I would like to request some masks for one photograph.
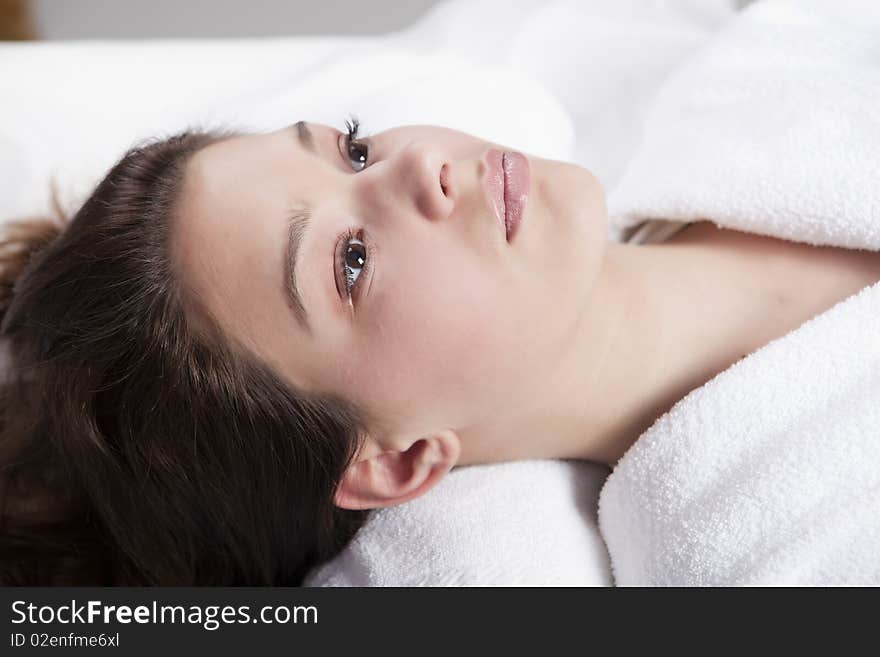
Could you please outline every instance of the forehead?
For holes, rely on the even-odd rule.
[[[227,331],[258,353],[267,356],[262,346],[274,344],[276,327],[285,325],[286,304],[283,295],[284,219],[288,206],[290,172],[296,165],[289,140],[285,145],[282,135],[247,135],[234,137],[209,145],[194,155],[187,166],[173,239],[174,256],[187,285]]]
[[[271,169],[273,164],[286,155],[276,133],[236,135],[210,144],[193,155],[186,169],[186,182],[187,192],[191,195],[205,196],[208,200],[213,195],[222,194],[230,179],[245,175],[249,172]]]
[[[276,192],[283,190],[284,169],[279,168],[283,161],[289,167],[290,156],[280,149],[276,139],[269,139],[267,135],[245,135],[226,139],[208,146],[196,153],[187,165],[181,199],[178,232],[182,246],[204,252],[209,247],[230,246],[229,240],[248,232],[256,238],[269,222],[264,219],[283,208],[283,201]],[[251,240],[235,245],[237,250],[247,251]]]

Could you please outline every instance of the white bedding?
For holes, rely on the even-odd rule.
[[[367,132],[403,123],[432,123],[456,128],[545,157],[572,160],[590,168],[611,190],[638,142],[646,107],[667,74],[735,14],[736,0],[683,0],[673,4],[639,0],[458,0],[440,4],[420,22],[403,32],[370,38],[341,37],[141,42],[85,42],[0,45],[0,219],[47,210],[50,178],[56,181],[63,204],[73,209],[107,168],[133,141],[195,125],[271,129],[302,118],[339,125],[349,112],[358,113]],[[599,491],[608,469],[584,464],[559,462],[482,466],[454,471],[436,493],[376,517],[384,531],[367,528],[358,542],[316,576],[315,583],[426,584],[609,584],[608,557],[594,521]],[[438,512],[491,484],[496,494],[513,481],[555,481],[531,502],[488,493],[480,497],[481,511],[452,517]],[[418,573],[393,555],[406,550],[434,560]],[[524,543],[516,532],[524,527],[557,539]],[[485,521],[504,517],[529,519],[518,525],[496,525],[486,532]],[[535,512],[551,501],[557,506],[554,515]],[[460,538],[465,535],[481,537],[480,549]],[[488,554],[494,557],[492,568],[481,567]],[[523,90],[518,98],[509,97],[512,87]]]

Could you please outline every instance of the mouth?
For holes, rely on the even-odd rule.
[[[490,148],[485,157],[488,165],[487,175],[484,180],[495,214],[508,242],[512,241],[524,217],[524,210],[527,202],[530,184],[530,171],[528,159],[523,154],[513,151],[502,151]]]

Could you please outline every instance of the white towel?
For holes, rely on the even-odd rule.
[[[880,286],[877,282],[741,360],[683,398],[644,433],[617,464],[600,494],[599,520],[617,585],[880,585]],[[650,217],[689,220],[706,217],[721,226],[815,244],[880,250],[880,7],[874,2],[767,1],[750,6],[672,80],[658,97],[640,150],[613,196],[614,222],[627,227]]]
[[[880,4],[873,0],[766,0],[749,6],[717,33],[714,39],[668,79],[648,113],[641,145],[607,201],[613,225],[622,230],[649,218],[689,220],[708,218],[726,227],[814,244],[880,250]]]
[[[456,468],[425,495],[399,506],[378,510],[339,556],[312,571],[304,583],[309,586],[611,586],[611,575],[606,549],[598,532],[596,514],[599,490],[608,472],[607,467],[593,463],[544,460],[512,462]]]

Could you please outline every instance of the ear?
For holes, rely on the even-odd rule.
[[[405,451],[390,449],[376,451],[351,464],[344,474],[335,494],[335,506],[348,509],[369,509],[397,505],[418,497],[435,485],[457,463],[460,453],[460,442],[456,433],[450,430],[444,430],[413,442]]]

